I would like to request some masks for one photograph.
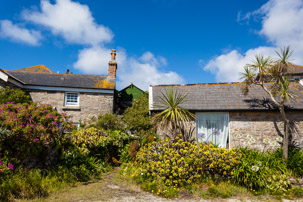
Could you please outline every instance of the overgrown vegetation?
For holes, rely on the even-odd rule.
[[[135,132],[143,135],[144,132],[152,130],[152,125],[150,121],[149,111],[148,104],[148,93],[143,93],[145,94],[141,97],[133,101],[132,106],[128,108],[125,110],[123,120],[125,124],[127,129],[133,132]]]
[[[284,122],[283,152],[284,159],[288,158],[289,137],[290,129],[290,122],[286,115],[285,108],[286,103],[290,101],[290,98],[294,98],[296,95],[289,89],[290,83],[290,78],[288,72],[289,67],[293,64],[290,63],[290,58],[293,52],[291,52],[289,46],[285,48],[280,50],[280,53],[276,52],[279,58],[274,60],[273,61],[270,57],[266,57],[262,55],[256,55],[254,60],[252,64],[247,64],[244,68],[244,73],[240,73],[245,84],[242,90],[244,95],[247,95],[251,86],[254,85],[260,86],[269,96],[274,105],[279,109],[282,119]],[[273,83],[270,85],[266,84],[268,81]]]
[[[5,104],[9,102],[12,103],[31,103],[30,96],[26,95],[25,92],[20,89],[13,89],[9,87],[5,87],[7,88],[0,88],[0,104]]]
[[[190,120],[191,115],[187,114],[188,118],[180,118],[179,110],[179,104],[183,102],[185,97],[168,90],[168,99],[175,105],[160,119],[170,125],[175,124],[174,133],[182,133],[170,139],[159,140],[156,135],[148,113],[148,95],[134,101],[133,106],[127,109],[123,118],[113,114],[100,115],[97,119],[79,129],[75,129],[69,121],[69,117],[63,113],[59,113],[49,105],[39,105],[25,101],[17,104],[10,101],[0,105],[0,200],[30,199],[38,197],[44,197],[57,190],[86,181],[110,170],[112,166],[122,166],[121,175],[133,180],[145,190],[158,195],[169,198],[177,196],[181,193],[196,194],[200,197],[206,198],[219,197],[226,198],[234,196],[238,193],[262,194],[268,193],[291,198],[302,197],[303,191],[300,187],[291,187],[288,177],[292,175],[298,178],[303,176],[303,152],[299,149],[291,149],[285,165],[282,160],[282,149],[269,153],[264,153],[249,149],[234,149],[228,150],[206,142],[199,143],[189,137],[188,131],[182,130],[182,120]]]
[[[183,108],[181,106],[185,101],[187,94],[183,95],[175,89],[171,88],[165,88],[165,93],[161,92],[162,96],[158,98],[160,99],[160,104],[152,107],[161,111],[153,116],[153,124],[161,130],[165,130],[170,131],[170,138],[175,139],[178,134],[182,134],[183,141],[189,139],[191,135],[188,131],[185,130],[185,123],[190,121],[194,119],[194,114]]]
[[[188,190],[202,182],[213,182],[216,184],[224,184],[234,188],[236,191],[240,187],[245,187],[253,194],[257,194],[266,193],[278,195],[291,195],[291,187],[289,179],[291,172],[291,167],[288,167],[283,163],[281,150],[265,153],[246,148],[228,150],[221,148],[217,148],[211,143],[198,143],[192,140],[183,141],[181,134],[174,142],[167,140],[150,143],[141,148],[134,163],[126,165],[121,173],[124,175],[131,175],[136,182],[141,185],[144,190],[166,197],[176,197],[183,190]],[[235,194],[232,190],[222,190],[227,188],[210,185],[206,195],[211,196],[229,197]],[[302,155],[303,151],[296,150],[297,154],[292,156]]]

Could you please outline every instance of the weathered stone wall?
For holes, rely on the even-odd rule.
[[[64,112],[71,116],[71,121],[78,123],[81,119],[82,121],[90,119],[93,116],[97,117],[98,115],[108,113],[113,113],[113,99],[114,99],[112,94],[108,94],[86,93],[80,93],[79,107],[68,107],[64,106],[64,100],[65,92],[53,91],[30,91],[29,93],[33,101],[42,104],[49,104],[56,108],[60,112]]]
[[[280,146],[283,141],[284,128],[284,124],[282,120],[279,112],[229,112],[230,122],[230,148],[241,146],[242,147],[248,147],[257,149],[262,151],[271,150],[276,148]],[[292,127],[292,139],[298,144],[302,147],[303,145],[303,112],[298,111],[296,112],[287,112],[286,114],[289,120],[295,123]]]

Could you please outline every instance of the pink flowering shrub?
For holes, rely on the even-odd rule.
[[[68,117],[65,113],[60,114],[49,105],[37,105],[36,103],[26,104],[15,104],[11,102],[7,102],[7,104],[0,105],[0,127],[10,133],[0,133],[0,157],[5,153],[11,158],[15,158],[21,161],[30,158],[40,156],[39,162],[42,158],[46,158],[50,149],[60,142],[63,138],[63,132],[73,128],[72,124],[68,121]]]
[[[13,173],[14,167],[15,166],[11,163],[7,163],[7,160],[5,159],[0,159],[0,182],[2,178],[5,177],[9,176]]]

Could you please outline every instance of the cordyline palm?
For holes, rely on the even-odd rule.
[[[193,119],[195,115],[180,106],[180,105],[185,102],[185,97],[186,99],[187,94],[183,95],[179,93],[171,88],[167,88],[169,89],[165,89],[165,93],[161,92],[162,96],[160,97],[160,101],[161,105],[156,105],[153,107],[163,110],[155,115],[153,118],[153,122],[157,124],[159,126],[166,129],[171,126],[172,132],[174,138],[177,134],[177,130],[180,129],[181,125],[184,125],[184,123],[189,121]]]
[[[291,98],[295,97],[295,95],[289,91],[289,86],[290,82],[287,73],[289,66],[292,65],[289,61],[292,54],[289,47],[285,47],[287,48],[280,49],[280,53],[276,52],[279,58],[276,60],[271,60],[270,57],[265,57],[262,55],[256,55],[254,60],[252,64],[248,64],[244,67],[244,71],[241,78],[245,84],[242,90],[245,95],[249,92],[249,88],[253,85],[258,85],[262,87],[265,92],[269,95],[274,104],[278,107],[285,125],[283,148],[283,155],[284,159],[288,159],[289,127],[289,121],[286,117],[285,110],[285,102],[288,102],[290,97]],[[269,90],[265,84],[268,81],[272,82]]]

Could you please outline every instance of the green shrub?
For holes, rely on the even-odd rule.
[[[5,87],[7,88],[0,88],[0,104],[6,104],[7,102],[11,102],[16,104],[19,103],[31,103],[30,96],[26,95],[25,92],[20,89],[12,89],[9,87]]]
[[[48,170],[42,169],[23,170],[22,168],[16,170],[16,171],[13,175],[0,180],[0,200],[5,201],[19,199],[31,199],[39,197],[43,197],[48,196],[51,192],[62,189],[65,186],[73,185],[79,182],[86,181],[93,177],[98,177],[103,172],[107,172],[110,168],[106,164],[101,162],[97,162],[95,166],[99,168],[98,172],[94,172],[92,173],[89,169],[82,165],[78,167],[69,168],[61,166],[55,167]]]
[[[137,160],[140,172],[135,174],[137,178],[140,178],[147,183],[143,186],[148,186],[152,187],[157,186],[157,188],[164,197],[163,192],[170,187],[174,187],[176,188],[190,184],[195,182],[203,177],[211,176],[215,178],[226,179],[230,179],[233,175],[232,170],[238,163],[241,155],[233,149],[229,151],[229,150],[222,148],[215,148],[213,144],[198,143],[192,140],[187,141],[183,141],[181,136],[178,136],[175,143],[171,142],[167,139],[163,141],[149,143],[140,150],[137,155]]]
[[[116,115],[118,114],[107,114],[109,113],[102,115],[98,116],[98,118],[95,124],[92,124],[88,127],[95,127],[99,129],[112,130],[118,130],[123,128],[123,124],[121,118]],[[92,120],[93,122],[95,121],[93,120]]]
[[[238,150],[242,155],[240,162],[238,166],[234,168],[234,180],[238,183],[244,186],[256,191],[265,189],[271,192],[278,193],[282,193],[286,191],[289,187],[290,183],[286,174],[287,170],[286,166],[283,162],[281,157],[275,153],[266,153],[260,152],[256,150],[246,148],[242,148]]]
[[[103,130],[99,130],[95,128],[86,128],[88,129],[83,129],[76,131],[68,136],[66,136],[65,143],[65,148],[63,152],[62,158],[65,163],[70,166],[79,165],[85,163],[88,157],[94,157],[98,159],[108,161],[106,162],[111,162],[113,157],[118,158],[120,153],[124,147],[129,141],[130,138],[128,134],[124,132],[119,130],[107,131]]]
[[[302,177],[303,175],[303,151],[302,151],[298,148],[290,148],[289,151],[289,155],[287,161],[287,167],[292,170],[294,175],[300,177]]]
[[[148,93],[145,93],[143,96],[133,101],[132,107],[127,108],[124,113],[123,121],[125,122],[127,129],[131,131],[135,131],[140,134],[143,135],[145,131],[150,130],[152,127],[150,120],[148,104]]]
[[[288,194],[295,197],[303,197],[303,188],[299,187],[294,187],[288,190]]]
[[[228,183],[218,183],[220,184],[212,185],[208,188],[208,192],[209,192],[211,196],[216,197],[228,198],[234,196],[238,193],[242,191],[243,193],[243,187],[242,189],[239,187],[235,185]]]
[[[38,105],[34,103],[28,104],[18,104],[8,103],[0,105],[0,123],[1,127],[0,134],[0,153],[5,153],[6,157],[11,158],[15,158],[18,162],[22,162],[25,164],[40,164],[45,167],[51,153],[56,155],[56,148],[62,140],[64,135],[64,131],[73,129],[73,127],[71,123],[67,121],[68,117],[65,113],[60,114],[49,105]],[[30,161],[38,163],[25,163]],[[52,156],[53,158],[58,156]]]

